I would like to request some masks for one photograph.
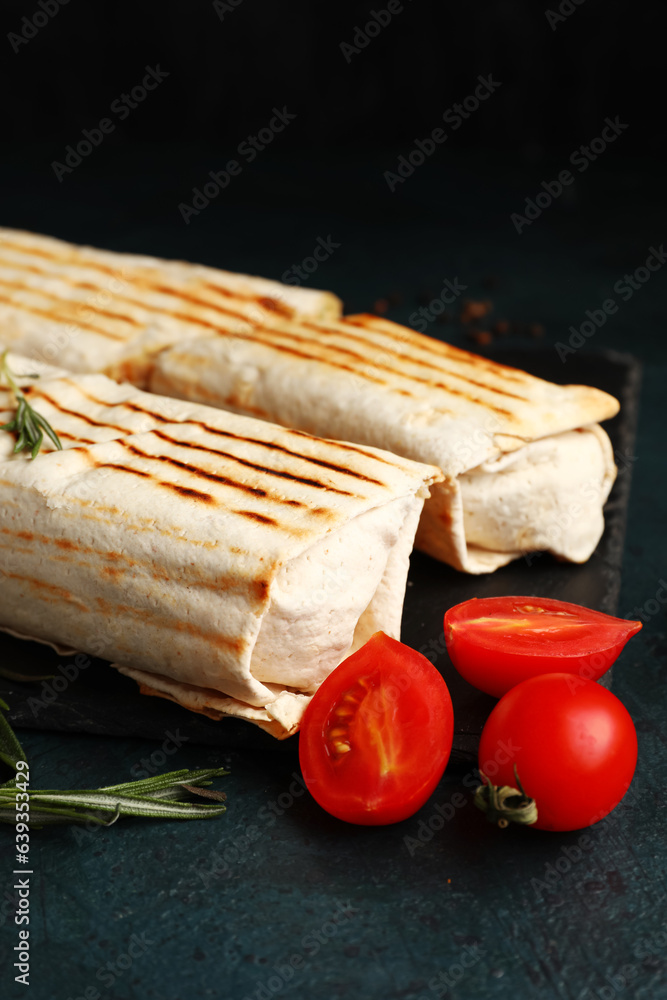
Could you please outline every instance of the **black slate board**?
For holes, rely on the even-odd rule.
[[[444,647],[443,614],[448,607],[470,598],[514,594],[559,598],[613,614],[617,611],[626,514],[629,494],[640,387],[640,365],[632,356],[613,352],[573,355],[561,366],[554,351],[484,351],[485,355],[552,381],[595,385],[621,400],[621,413],[605,425],[613,444],[619,475],[606,508],[606,532],[591,559],[582,567],[558,562],[546,553],[529,555],[488,576],[466,576],[416,551],[412,557],[403,620],[402,640],[427,655],[438,667],[448,683],[455,708],[455,736],[452,760],[464,762],[474,758],[481,728],[495,701],[464,682],[451,666]],[[15,727],[125,736],[140,736],[161,742],[177,732],[192,744],[217,745],[232,749],[294,750],[296,740],[281,742],[243,721],[231,719],[215,722],[162,699],[139,697],[136,684],[101,661],[93,660],[74,675],[74,657],[60,657],[47,647],[0,634],[0,664],[12,670],[55,675],[55,680],[31,685],[0,680],[0,696],[11,705],[10,719]]]

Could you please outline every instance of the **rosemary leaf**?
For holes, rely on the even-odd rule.
[[[55,675],[52,674],[48,675],[24,673],[12,670],[6,667],[0,666],[0,676],[11,681],[25,683],[30,683],[39,682],[52,679]]]
[[[58,450],[62,450],[62,445],[58,436],[54,429],[51,426],[40,414],[33,410],[32,411],[32,416],[37,424],[49,437]]]
[[[186,769],[135,781],[113,786],[105,786],[99,791],[110,792],[124,792],[133,789],[142,794],[151,794],[158,790],[186,782],[192,785],[197,784],[210,783],[209,779],[230,774],[223,768],[210,768],[192,771]]]
[[[30,802],[35,802],[40,807],[63,804],[70,808],[83,807],[113,814],[118,810],[121,816],[170,816],[177,815],[188,819],[193,810],[198,814],[205,815],[213,811],[217,814],[223,811],[225,806],[177,802],[167,802],[148,796],[105,794],[93,791],[83,792],[64,792],[59,795],[51,795],[38,792],[29,792]]]
[[[42,446],[45,434],[49,437],[58,451],[63,449],[57,433],[43,416],[33,409],[15,380],[17,376],[11,371],[7,362],[8,349],[0,357],[0,378],[3,378],[13,393],[17,403],[17,409],[14,418],[0,427],[0,429],[17,434],[13,454],[17,454],[25,449],[30,450],[32,460],[36,457]],[[37,378],[36,374],[24,377]]]
[[[89,811],[116,816],[131,816],[147,818],[161,818],[186,820],[212,818],[224,812],[226,807],[221,804],[167,801],[148,796],[106,795],[93,791],[83,792],[63,792],[59,795],[29,792],[30,801],[29,826],[47,824],[53,816],[59,821],[66,819],[73,823],[101,822]],[[0,822],[16,823],[16,810],[10,804],[14,798],[3,795],[0,799]]]
[[[166,791],[183,796],[189,792],[199,794],[200,790],[195,787],[203,783],[210,784],[207,778],[229,775],[228,771],[223,768],[214,768],[194,771],[185,769],[146,779],[142,779],[113,786],[107,786],[94,790],[80,790],[42,789],[29,794],[56,799],[67,799],[71,801],[80,796],[99,796],[116,801],[119,797],[150,798],[159,796]],[[5,787],[0,787],[0,805],[7,796],[13,797],[13,793]],[[186,790],[185,785],[189,786]]]

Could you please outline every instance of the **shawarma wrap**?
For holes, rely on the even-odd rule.
[[[341,316],[341,302],[334,294],[195,264],[79,246],[54,238],[0,227],[0,339],[16,352],[78,372],[103,372],[122,378],[124,365],[132,365],[135,383],[140,379],[142,360],[153,351],[187,337],[209,335],[221,321],[241,331],[274,315],[287,319],[299,315],[324,320]]]
[[[410,551],[428,486],[441,477],[437,469],[380,451],[325,440],[224,411],[149,394],[99,375],[74,375],[46,369],[38,381],[21,380],[32,406],[48,420],[62,440],[64,451],[47,450],[31,461],[25,452],[13,456],[13,435],[0,433],[0,627],[18,634],[106,657],[150,694],[159,694],[217,719],[229,714],[249,719],[279,737],[296,730],[308,699],[336,664],[379,629],[398,638]],[[9,419],[14,397],[0,390],[0,424]],[[25,373],[35,368],[32,362],[10,355],[12,370]]]
[[[603,507],[617,473],[609,438],[597,424],[618,412],[618,400],[593,387],[557,385],[435,340],[378,317],[363,315],[336,321],[285,321],[275,318],[249,333],[218,329],[214,335],[180,343],[155,355],[145,385],[153,391],[253,414],[284,425],[376,447],[439,467],[445,479],[433,487],[418,528],[417,547],[469,574],[492,571],[527,553],[545,550],[567,560],[582,562],[590,557],[604,529]]]

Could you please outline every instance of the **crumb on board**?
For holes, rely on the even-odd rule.
[[[493,303],[489,300],[471,300],[465,299],[462,303],[460,318],[461,323],[466,324],[484,317],[493,309]]]
[[[493,335],[490,331],[484,330],[472,330],[468,332],[467,337],[479,345],[484,346],[489,345],[493,340]]]

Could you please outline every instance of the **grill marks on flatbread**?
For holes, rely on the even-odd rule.
[[[366,327],[359,321],[352,322],[345,320],[336,326],[322,324],[302,319],[301,325],[322,334],[340,334],[339,328],[345,323],[362,328],[367,332],[365,336],[344,333],[367,351],[369,342],[375,344],[391,357],[425,369],[432,373],[439,372],[484,390],[526,402],[527,397],[497,386],[493,386],[455,371],[450,367],[435,364],[432,357],[423,358],[404,350],[399,351],[388,347],[380,341],[369,336],[374,331],[372,325]],[[412,375],[413,380],[432,387],[444,389],[448,392],[457,395],[467,395],[459,389],[431,378],[422,378]],[[394,335],[387,338],[398,344],[420,348],[419,344],[412,344],[408,336],[402,337]],[[397,374],[397,370],[393,367],[383,366],[387,371]],[[475,403],[480,401],[470,397]],[[364,356],[357,353],[357,357]]]
[[[294,315],[294,310],[275,299],[265,296],[248,296],[218,287],[210,283],[203,283],[202,287],[224,297],[229,304],[237,300],[237,309],[226,307],[217,302],[189,292],[184,289],[170,286],[159,280],[152,281],[136,273],[130,278],[116,278],[139,292],[155,293],[175,299],[179,302],[241,320],[247,320],[247,312],[238,309],[239,303],[250,303],[284,318],[291,319]],[[195,322],[193,314],[160,307],[119,292],[113,292],[114,299],[142,310],[145,315],[140,319],[118,312],[106,311],[90,303],[85,299],[65,299],[78,305],[82,305],[104,316],[124,321],[139,327],[144,326],[152,313],[164,315],[187,322]],[[98,293],[104,290],[104,286],[88,281],[76,280],[64,270],[28,265],[0,257],[0,269],[28,272],[52,280],[58,278],[69,288]],[[33,292],[47,296],[38,286],[6,280],[0,277],[0,285],[22,291]],[[76,263],[77,268],[92,268],[97,271],[113,273],[112,269],[88,263]],[[207,323],[200,318],[199,323],[208,328],[215,328],[214,324]],[[63,302],[63,297],[51,294],[47,297]]]
[[[48,392],[41,387],[33,386],[26,386],[23,390],[24,395],[32,399],[36,396],[41,399],[46,400],[53,409],[67,416],[72,417],[89,425],[95,427],[106,428],[117,431],[121,433],[126,433],[128,429],[120,425],[98,420],[90,416],[79,410],[72,409],[63,405]],[[73,384],[67,380],[68,384]]]
[[[203,421],[182,419],[177,424],[199,427],[208,434],[220,436],[229,440],[251,445],[319,467],[336,474],[381,487],[385,485],[380,479],[332,462],[313,457],[275,442],[243,436],[212,426]],[[159,430],[152,430],[154,435],[170,444],[193,449],[221,457],[260,473],[287,480],[343,496],[355,496],[352,491],[336,487],[331,483],[277,469],[239,457],[231,452],[207,446],[197,441],[179,440]],[[124,435],[131,431],[128,426],[94,419],[80,410],[66,407],[37,384],[23,388],[24,395],[45,399],[55,410],[91,425],[117,431]],[[97,406],[112,409],[122,408],[145,415],[160,424],[173,424],[175,420],[133,402],[104,400],[88,391],[72,379],[64,378],[63,383]],[[356,446],[337,442],[326,442],[332,449],[352,452],[382,464],[391,464],[384,459]],[[301,432],[287,432],[294,436],[313,440],[312,436]],[[95,444],[92,440],[79,438],[79,444]],[[62,432],[63,436],[74,439],[72,435]]]
[[[176,286],[181,282],[169,287],[158,279],[150,280],[145,276],[151,271],[146,267],[124,267],[122,278],[119,274],[119,267],[111,267],[89,256],[83,250],[62,242],[63,251],[59,252],[44,249],[29,242],[23,243],[2,238],[0,248],[48,261],[51,267],[38,268],[34,262],[29,266],[19,261],[0,259],[0,267],[28,270],[41,276],[58,277],[67,285],[102,291],[104,286],[72,281],[65,269],[73,267],[86,269],[121,280],[135,287],[166,294],[195,305],[234,315],[231,311],[223,308],[220,304]],[[266,294],[253,295],[212,282],[199,280],[197,286],[217,296],[258,306],[284,316],[291,317],[296,313],[292,307]],[[139,302],[135,304],[145,307],[144,303]],[[126,298],[120,294],[119,299]]]
[[[159,573],[149,560],[132,558],[122,551],[110,550],[89,545],[79,539],[75,542],[68,539],[51,536],[35,531],[18,531],[0,525],[0,546],[14,550],[18,540],[48,553],[48,559],[52,561],[64,561],[77,566],[92,566],[104,576],[114,577],[125,572],[139,569],[148,572],[154,580],[166,580],[170,577],[163,571]],[[192,588],[231,591],[248,585],[240,573],[218,575],[214,582],[201,579],[196,564],[180,562],[178,568],[179,576]],[[268,585],[266,578],[250,581],[256,586],[259,596],[263,596]],[[130,471],[120,466],[121,471]],[[243,555],[243,551],[239,549],[238,554]],[[138,530],[135,524],[132,530]]]
[[[55,322],[71,322],[107,337],[125,342],[148,325],[154,316],[164,316],[214,332],[220,329],[219,324],[187,311],[168,309],[124,294],[113,292],[113,300],[135,308],[139,315],[133,316],[121,311],[105,309],[86,298],[78,298],[46,291],[33,285],[7,280],[0,276],[0,287],[7,292],[0,300],[28,312],[48,318]],[[223,307],[171,289],[166,286],[136,279],[132,283],[137,291],[156,292],[195,304],[199,308],[215,311],[237,321],[247,323],[251,320],[242,310]],[[82,289],[99,293],[104,290],[102,286],[75,281],[65,274],[57,274],[67,289]],[[55,304],[51,310],[39,308],[20,295],[11,295],[12,291],[41,297]],[[134,329],[119,333],[101,325],[109,320],[128,325]],[[80,311],[92,312],[99,320],[99,326],[79,320]],[[52,280],[54,275],[45,270],[41,274]],[[257,298],[258,303],[270,300]],[[0,260],[0,267],[6,264]]]
[[[45,383],[32,383],[23,390],[38,405],[45,402],[44,413],[67,443],[68,448],[94,469],[120,473],[169,491],[184,500],[223,509],[226,514],[250,520],[261,526],[298,537],[316,530],[316,524],[338,521],[336,498],[366,502],[369,488],[377,495],[390,490],[382,467],[400,468],[403,463],[352,444],[320,441],[305,433],[280,430],[280,436],[294,440],[294,448],[272,439],[239,434],[188,415],[192,407],[171,400],[163,402],[170,415],[135,400],[149,398],[128,387],[122,390],[113,383],[92,377],[87,380],[66,377]],[[75,433],[76,423],[102,432],[100,441]],[[99,445],[113,444],[113,452],[100,458]],[[328,459],[345,453],[351,465]],[[100,391],[102,384],[111,387],[110,398]],[[147,418],[143,426],[136,426],[136,415]],[[187,433],[192,426],[199,433],[192,440]],[[323,458],[308,453],[315,447]],[[220,439],[228,441],[227,447],[219,446]],[[115,398],[119,394],[136,398]],[[353,466],[363,464],[364,472]]]
[[[442,390],[444,398],[458,396],[475,405],[496,411],[510,420],[514,419],[514,413],[506,407],[500,407],[494,399],[497,395],[525,402],[525,397],[497,386],[491,386],[412,354],[388,349],[383,343],[352,333],[343,322],[324,325],[302,319],[297,323],[275,323],[270,320],[261,324],[247,320],[254,329],[250,333],[235,329],[227,329],[215,324],[209,325],[218,335],[258,344],[276,351],[343,371],[407,397],[419,397],[421,386],[431,390]],[[454,379],[492,394],[489,401],[458,386],[443,382],[441,377],[443,373]],[[431,378],[400,369],[390,362],[394,360],[431,371]],[[453,410],[441,405],[436,411],[442,414],[452,414]],[[352,349],[360,343],[362,351]]]
[[[76,606],[77,611],[85,613],[90,610],[80,599],[64,588],[50,584],[45,581],[22,574],[19,574],[0,568],[0,575],[6,579],[16,580],[20,581],[30,588],[41,592],[40,599],[55,602],[60,602],[64,601],[68,603]]]
[[[223,457],[238,464],[257,472],[281,479],[289,480],[342,496],[354,496],[350,490],[343,490],[314,479],[302,476],[298,476],[290,472],[270,468],[234,455],[230,452],[212,448],[190,441],[178,441],[161,431],[157,430],[152,433],[158,438],[172,444]],[[297,501],[288,501],[294,505],[302,505]],[[374,480],[375,484],[380,485],[379,480]],[[359,477],[368,481],[368,477]],[[346,473],[354,476],[360,474]]]
[[[497,405],[495,395],[526,401],[524,397],[495,386],[489,386],[441,367],[436,368],[429,362],[404,352],[387,351],[385,346],[351,334],[342,323],[331,327],[301,320],[297,323],[274,325],[270,321],[262,325],[255,324],[252,333],[209,324],[217,335],[262,346],[283,354],[345,372],[405,397],[418,399],[424,389],[441,390],[444,402],[453,396],[465,399],[468,403],[500,413],[508,420],[515,420],[515,414],[508,408]],[[385,361],[393,358],[431,370],[434,377],[429,378],[401,370]],[[450,377],[475,386],[493,395],[487,400],[460,387],[442,381],[441,374],[446,371]],[[365,349],[365,354],[338,343],[331,337],[354,343],[361,342]],[[431,409],[443,415],[454,415],[452,409],[443,405]],[[319,338],[313,338],[312,332],[320,333]]]
[[[65,316],[60,311],[44,309],[21,302],[17,301],[15,297],[10,297],[0,294],[0,302],[11,307],[53,322],[58,322],[62,323],[69,322],[72,317]],[[76,317],[76,325],[93,333],[122,343],[127,339],[124,336],[113,333],[99,326],[84,321]]]
[[[49,318],[67,320],[82,306],[94,314],[96,322],[87,324],[90,329],[122,340],[117,327],[126,324],[128,341],[138,328],[145,327],[156,317],[168,317],[200,330],[205,334],[255,342],[283,354],[336,369],[409,398],[418,397],[423,390],[441,392],[444,400],[453,396],[476,407],[493,410],[511,422],[514,418],[513,408],[506,401],[526,401],[526,397],[516,394],[516,385],[504,386],[463,373],[450,364],[435,363],[428,338],[419,339],[420,335],[396,335],[386,327],[380,329],[366,322],[364,317],[342,322],[291,321],[294,312],[265,296],[245,297],[205,282],[209,290],[227,298],[225,306],[182,289],[172,289],[161,280],[152,280],[137,272],[127,278],[135,295],[114,291],[113,298],[119,309],[103,308],[93,302],[71,298],[71,290],[103,291],[91,282],[81,282],[67,274],[66,267],[85,267],[104,274],[113,273],[113,269],[90,259],[74,248],[61,254],[6,241],[4,247],[53,262],[51,268],[0,258],[0,267],[28,268],[39,277],[60,280],[65,285],[62,295],[0,277],[0,288],[18,293],[43,295],[53,306],[51,310],[40,310],[19,294],[13,304]],[[150,293],[174,297],[193,307],[186,310],[169,308],[150,299]],[[259,316],[237,306],[250,301],[263,308]],[[434,408],[441,414],[451,414],[452,410],[444,404]],[[122,311],[123,302],[137,311],[134,316]],[[443,360],[452,360],[450,352],[439,356]],[[0,301],[13,301],[4,297],[0,294]],[[503,369],[498,365],[495,375]]]
[[[202,466],[183,461],[170,455],[154,454],[137,447],[129,441],[120,439],[116,442],[131,455],[144,460],[148,466],[155,463],[162,463],[168,467],[184,473],[189,480],[198,479],[248,495],[267,504],[296,508],[315,517],[326,517],[332,514],[329,508],[313,505],[231,477]],[[206,503],[221,504],[221,497],[160,478],[157,474],[118,463],[110,466],[126,472],[155,480],[159,485],[173,490],[181,495],[197,499]],[[210,453],[209,449],[153,431],[150,435],[167,441],[176,448],[195,448],[199,451]],[[261,515],[257,512],[229,508],[232,513],[253,518],[261,523],[278,526],[279,522],[274,517]],[[327,489],[326,485],[311,482],[284,472],[281,478],[313,485],[320,489]],[[259,467],[241,461],[237,463],[253,467],[256,472]],[[351,492],[334,490],[341,495],[352,496]],[[230,460],[236,463],[234,456],[229,456]]]
[[[142,322],[136,318],[123,313],[105,309],[100,306],[88,306],[86,302],[70,298],[66,299],[53,293],[29,284],[13,281],[8,281],[0,277],[0,287],[28,293],[42,297],[58,304],[61,308],[54,311],[54,318],[59,318],[63,321],[68,321],[77,317],[68,314],[73,312],[72,307],[84,305],[99,316],[128,324],[135,327],[143,327]],[[76,283],[68,282],[69,286],[76,286]],[[96,286],[87,286],[93,288]]]
[[[168,614],[168,608],[163,611],[159,608],[139,608],[126,604],[110,601],[100,596],[95,597],[90,605],[86,604],[82,597],[64,588],[29,575],[12,572],[0,567],[0,578],[18,581],[28,589],[38,594],[40,602],[57,606],[63,603],[73,606],[77,613],[90,614],[93,610],[110,615],[119,615],[135,620],[139,625],[149,621],[166,631],[186,632],[199,638],[203,638],[215,646],[239,653],[243,651],[246,642],[240,636],[226,635],[223,631],[205,632],[200,626],[182,620],[176,620]],[[263,587],[258,588],[259,581],[252,581],[254,589],[263,591]]]
[[[380,334],[387,339],[410,347],[417,352],[432,366],[434,357],[439,357],[451,362],[473,369],[477,372],[487,372],[503,383],[512,383],[525,386],[531,381],[532,377],[526,373],[484,358],[441,341],[430,338],[407,327],[402,326],[371,314],[359,314],[342,317],[341,323],[362,330],[368,335],[372,333]],[[443,371],[450,373],[451,369],[447,366]],[[366,343],[368,338],[364,337],[362,341]]]

